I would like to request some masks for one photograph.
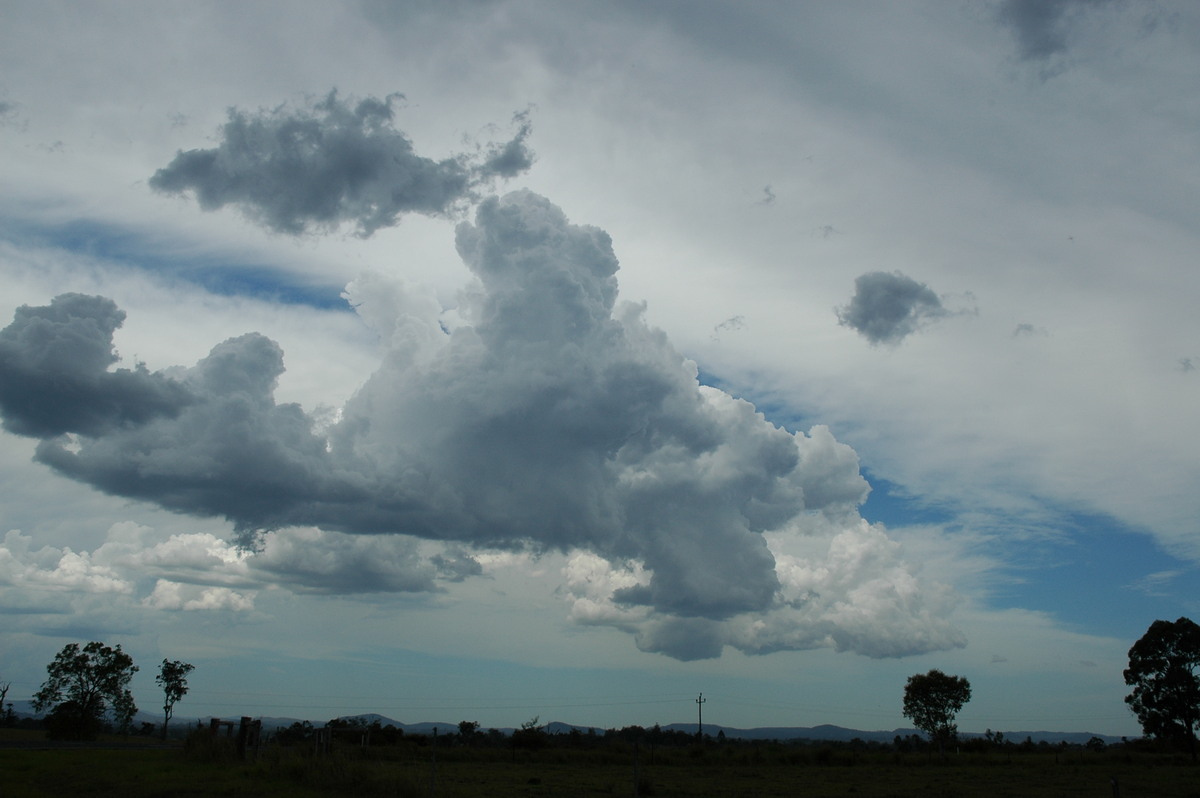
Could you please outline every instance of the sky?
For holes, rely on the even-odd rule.
[[[1200,7],[1154,0],[551,3],[521,0],[97,4],[6,0],[0,17],[0,674],[17,700],[36,692],[55,653],[70,641],[120,644],[140,666],[132,691],[147,712],[162,703],[152,677],[164,657],[196,665],[177,716],[334,717],[375,711],[397,720],[517,726],[534,717],[605,728],[696,720],[736,727],[836,725],[869,730],[899,728],[905,678],[935,668],[967,677],[973,689],[960,730],[1061,730],[1137,736],[1122,677],[1129,648],[1153,621],[1200,614],[1199,296]]]

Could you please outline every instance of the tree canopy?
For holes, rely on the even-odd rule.
[[[916,727],[938,743],[939,751],[944,751],[945,743],[957,735],[957,727],[954,721],[957,713],[970,698],[971,689],[967,678],[948,675],[934,668],[927,673],[910,676],[906,682],[903,705],[903,716],[910,718]]]
[[[122,651],[120,645],[111,647],[93,640],[81,648],[77,642],[66,645],[47,666],[48,678],[33,698],[34,709],[39,712],[52,708],[48,716],[50,736],[68,739],[89,739],[94,737],[102,725],[106,711],[111,711],[118,728],[127,730],[137,709],[128,685],[137,668],[130,655]]]
[[[1194,761],[1196,757],[1196,731],[1200,723],[1200,626],[1184,616],[1175,621],[1156,620],[1129,651],[1129,666],[1124,672],[1125,683],[1134,689],[1125,699],[1138,718],[1145,734],[1161,739],[1173,740],[1187,744]]]

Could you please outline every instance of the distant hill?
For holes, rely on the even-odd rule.
[[[723,731],[726,738],[753,740],[803,740],[848,742],[855,739],[871,742],[890,743],[898,736],[905,737],[919,733],[915,728],[869,731],[851,729],[829,724],[812,727],[764,727],[744,729],[713,724],[704,724],[705,735],[716,736]],[[1107,744],[1121,743],[1122,737],[1084,732],[1026,731],[1005,731],[1004,738],[1014,743],[1024,742],[1027,738],[1035,742],[1083,744],[1097,736]],[[429,734],[436,727],[439,733],[457,733],[457,723],[425,723],[406,724],[375,714],[367,714],[342,718],[346,720],[360,719],[368,725],[378,719],[381,725],[392,725],[408,733]],[[542,729],[551,734],[564,734],[576,730],[585,733],[591,730],[602,734],[606,728],[584,726],[555,721],[544,725]],[[695,724],[676,723],[663,726],[664,730],[694,734]],[[959,735],[966,739],[984,737],[981,733],[963,733]],[[513,728],[507,727],[498,730],[511,735]]]
[[[829,724],[812,727],[765,727],[746,729],[705,724],[704,730],[707,735],[715,736],[722,730],[727,738],[830,741],[848,742],[857,739],[869,742],[892,743],[897,736],[904,737],[921,733],[913,728],[903,728],[869,731],[846,728]],[[1094,737],[1098,737],[1108,744],[1121,742],[1122,737],[1085,732],[1024,731],[1004,731],[1005,740],[1015,743],[1024,742],[1027,738],[1035,742],[1084,744]],[[664,729],[694,733],[695,724],[671,724]],[[962,739],[983,738],[983,733],[959,732]]]
[[[705,723],[704,734],[715,737],[722,731],[726,738],[752,740],[802,740],[847,742],[856,739],[868,742],[891,743],[897,736],[906,737],[920,732],[912,728],[866,731],[825,724],[812,727],[761,727],[745,729]],[[1109,744],[1122,742],[1122,737],[1086,732],[1029,731],[1003,731],[1005,740],[1018,744],[1028,739],[1034,742],[1084,744],[1096,737]],[[439,734],[457,734],[458,723],[434,722],[403,723],[375,712],[343,717],[339,720],[356,721],[369,725],[377,721],[382,726],[392,725],[408,734],[430,734],[436,729]],[[606,727],[571,724],[557,721],[544,724],[543,729],[550,734],[566,734],[575,729],[586,734],[590,729],[601,735]],[[290,717],[260,717],[265,730],[285,728],[304,720]],[[172,719],[171,726],[176,729],[208,722],[209,718],[177,717]],[[36,717],[30,701],[13,701],[14,711],[18,717]],[[676,723],[662,726],[664,730],[693,734],[697,726],[691,723]],[[139,711],[135,717],[135,725],[145,722],[160,723],[163,716]],[[960,736],[966,739],[982,737],[980,733],[960,732]],[[511,726],[497,729],[506,736],[514,731]],[[221,719],[235,722],[240,718],[232,716]],[[326,720],[312,722],[316,726],[323,726]]]

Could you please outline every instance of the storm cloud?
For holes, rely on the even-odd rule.
[[[938,296],[926,285],[898,272],[873,272],[862,275],[855,280],[855,293],[848,304],[837,309],[838,323],[858,331],[872,344],[896,344],[919,329],[924,323],[949,315]]]
[[[383,99],[343,100],[333,91],[323,99],[303,108],[282,107],[251,113],[231,108],[217,148],[180,151],[171,163],[154,173],[149,185],[157,191],[175,194],[192,191],[203,210],[214,210],[234,204],[251,219],[278,233],[295,234],[332,229],[347,221],[356,225],[358,234],[367,238],[381,227],[393,226],[404,213],[444,216],[462,208],[497,178],[514,177],[530,167],[534,156],[525,143],[531,128],[526,114],[517,115],[518,132],[509,142],[488,145],[480,153],[459,155],[437,161],[415,154],[411,140],[393,127],[394,105],[403,95],[390,95]]]
[[[413,591],[480,573],[467,548],[588,553],[616,574],[636,568],[637,578],[610,581],[608,591],[592,598],[600,618],[577,611],[581,623],[614,623],[633,634],[640,648],[684,659],[717,655],[726,644],[752,653],[825,645],[889,657],[961,644],[956,631],[920,609],[920,601],[866,603],[843,618],[818,608],[820,595],[838,596],[831,583],[800,594],[781,568],[767,534],[799,535],[815,516],[855,528],[868,489],[854,452],[821,426],[795,434],[770,423],[750,403],[698,382],[697,367],[645,322],[643,306],[617,301],[617,257],[604,230],[570,223],[558,207],[530,191],[486,199],[457,230],[457,249],[476,279],[462,292],[454,323],[423,290],[370,274],[347,287],[347,297],[386,345],[382,364],[342,409],[339,422],[322,432],[298,405],[275,403],[274,387],[285,366],[281,346],[255,332],[221,342],[196,365],[161,373],[129,372],[119,392],[109,385],[113,333],[123,316],[113,303],[100,297],[63,297],[44,307],[22,307],[0,338],[7,346],[0,383],[9,386],[3,408],[8,429],[41,438],[35,457],[60,473],[106,491],[196,516],[226,517],[259,551],[254,567],[279,583],[345,593],[352,572],[379,590]],[[450,544],[433,558],[353,538],[358,535],[407,536]],[[55,377],[64,377],[76,394],[48,423],[26,391],[49,392]],[[902,584],[919,598],[918,581],[898,564],[879,578],[885,596]],[[903,642],[854,631],[878,615],[903,632]],[[277,541],[267,530],[311,528]],[[188,603],[164,587],[163,606]]]

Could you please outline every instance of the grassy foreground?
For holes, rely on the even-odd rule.
[[[986,754],[953,756],[944,762],[919,754],[830,752],[816,747],[778,746],[774,749],[703,748],[681,751],[659,751],[652,765],[645,749],[638,754],[636,794],[633,751],[544,750],[511,752],[458,749],[361,749],[348,747],[318,756],[308,749],[265,748],[254,761],[239,761],[227,751],[174,748],[143,749],[126,745],[109,748],[0,749],[0,795],[10,798],[53,796],[110,796],[124,798],[176,796],[377,796],[467,798],[518,796],[681,796],[715,798],[782,796],[880,798],[927,796],[935,798],[1024,798],[1114,795],[1111,779],[1117,778],[1121,798],[1200,798],[1200,769],[1177,757],[1101,752]]]

